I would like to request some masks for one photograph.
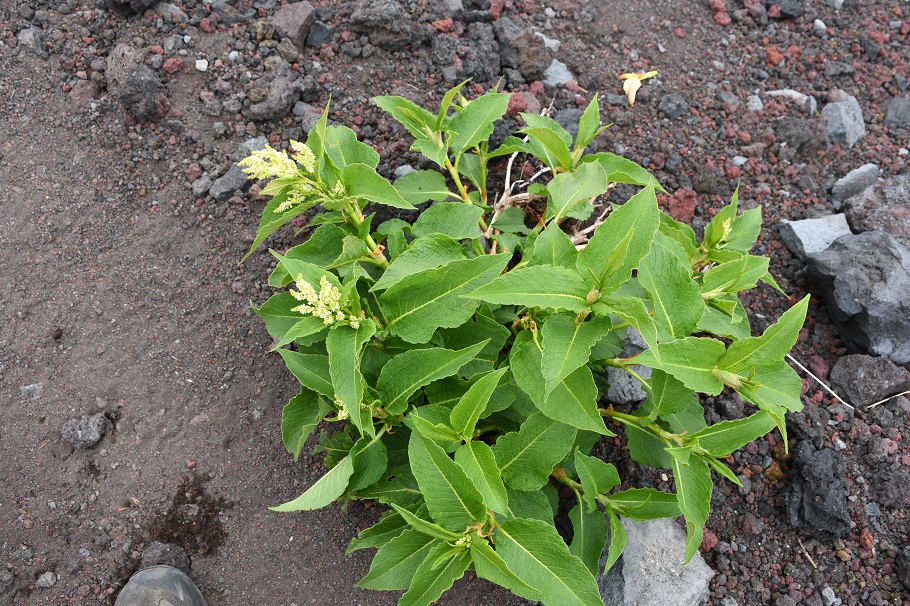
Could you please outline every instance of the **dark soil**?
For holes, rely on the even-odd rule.
[[[397,594],[360,591],[353,585],[368,569],[371,553],[343,554],[351,537],[377,520],[380,509],[355,503],[297,515],[271,513],[267,507],[295,497],[324,473],[320,458],[305,451],[296,465],[280,445],[280,409],[296,391],[294,379],[268,350],[272,342],[248,302],[262,303],[272,292],[265,282],[274,260],[263,248],[240,266],[265,201],[251,193],[221,202],[191,192],[200,172],[222,175],[240,143],[261,133],[277,146],[301,136],[308,117],[289,114],[275,122],[251,122],[231,109],[216,117],[204,112],[204,98],[229,102],[253,93],[265,62],[252,22],[272,15],[275,2],[239,0],[220,11],[195,0],[173,0],[191,19],[177,26],[155,14],[98,9],[95,0],[2,0],[0,9],[0,560],[23,584],[13,604],[110,604],[149,542],[177,542],[192,556],[192,574],[213,606],[395,604]],[[674,196],[661,202],[701,228],[738,187],[743,208],[764,207],[765,227],[754,254],[769,255],[780,285],[795,298],[807,293],[801,265],[779,241],[777,222],[831,212],[830,187],[836,179],[867,162],[876,162],[886,176],[907,172],[908,129],[883,125],[886,102],[907,95],[910,17],[906,4],[895,0],[847,0],[838,12],[823,0],[774,4],[706,2],[525,0],[493,3],[494,10],[563,43],[556,55],[577,78],[556,88],[511,79],[509,87],[559,111],[579,108],[599,92],[610,127],[594,144],[598,150],[618,152],[650,168]],[[731,466],[751,487],[744,491],[720,479],[702,555],[718,574],[711,583],[712,604],[829,604],[823,590],[850,605],[907,604],[910,595],[897,578],[895,557],[909,542],[906,509],[879,495],[876,477],[910,468],[907,413],[891,403],[889,418],[858,421],[809,380],[805,381],[807,412],[792,421],[810,430],[792,434],[825,449],[843,443],[850,529],[838,539],[791,527],[784,501],[795,474],[775,432],[731,457]],[[313,77],[303,100],[319,108],[332,96],[331,119],[352,125],[381,155],[384,175],[403,165],[422,166],[406,135],[368,101],[375,94],[402,94],[421,104],[437,103],[448,86],[428,42],[386,52],[348,28],[356,2],[320,1],[318,18],[336,29],[331,43],[301,53],[296,69]],[[143,50],[150,65],[158,54],[184,61],[173,73],[157,68],[170,100],[169,113],[158,122],[138,121],[104,90],[103,58],[120,42]],[[789,88],[816,97],[820,108],[843,92],[858,98],[868,132],[852,149],[807,138],[797,147],[779,141],[780,118],[809,119],[803,106],[765,92]],[[793,356],[831,367],[846,351],[817,298]],[[60,436],[62,422],[103,410],[115,423],[115,429],[91,450],[76,451]],[[525,602],[469,575],[439,602],[448,605],[517,605]],[[786,309],[789,301],[763,286],[746,297],[755,330],[762,330]],[[621,103],[620,72],[660,71],[643,85],[634,108]],[[485,41],[466,37],[465,21],[455,18],[449,33],[466,48],[457,61],[470,65]],[[711,422],[743,413],[741,408],[721,399],[704,402]],[[407,6],[425,31],[438,16],[420,0]],[[46,36],[33,51],[16,35],[31,26]],[[667,478],[651,472],[625,480],[671,488]],[[184,57],[165,43],[173,35],[192,36]],[[289,230],[267,242],[277,250],[297,242]],[[36,586],[37,578],[50,570],[60,577],[50,589]],[[750,112],[746,98],[759,92],[765,108]],[[499,81],[498,74],[474,80],[483,89]],[[473,11],[471,19],[492,22],[491,12]],[[823,36],[812,29],[816,17],[828,26]],[[209,60],[206,73],[193,68],[197,58]],[[825,67],[835,60],[853,71]],[[883,447],[867,457],[867,443]]]

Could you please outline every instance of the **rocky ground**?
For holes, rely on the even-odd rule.
[[[144,0],[3,0],[0,11],[0,604],[110,604],[126,578],[144,562],[167,559],[189,567],[213,606],[264,604],[394,604],[398,596],[360,591],[352,585],[368,568],[370,554],[343,555],[348,540],[378,517],[378,510],[357,504],[300,515],[276,515],[265,508],[295,496],[322,474],[320,457],[303,455],[296,465],[280,446],[279,418],[295,381],[267,351],[271,341],[247,303],[265,301],[271,257],[261,250],[237,265],[252,240],[262,201],[231,164],[253,148],[302,137],[331,95],[331,119],[349,125],[380,153],[386,177],[421,164],[406,135],[369,101],[375,94],[398,94],[428,105],[465,77],[480,91],[497,83],[514,93],[510,114],[548,107],[566,125],[597,92],[611,126],[594,144],[601,150],[621,153],[651,169],[672,194],[661,201],[674,216],[701,228],[738,186],[743,207],[763,206],[766,225],[757,247],[789,295],[815,294],[794,356],[857,408],[838,403],[812,379],[804,381],[806,410],[790,419],[792,443],[786,455],[777,433],[749,445],[730,460],[744,488],[720,481],[701,554],[715,573],[708,589],[712,605],[895,604],[910,603],[910,425],[905,397],[866,409],[867,405],[910,388],[910,373],[884,359],[845,355],[859,347],[905,364],[910,293],[910,226],[907,157],[910,144],[910,6],[897,0],[717,0],[706,2],[584,0],[356,0],[278,5],[277,0],[180,0],[159,4]],[[518,605],[524,601],[469,577],[443,598],[441,604]],[[786,309],[788,300],[762,287],[747,298],[755,330],[763,329]],[[743,403],[725,396],[704,401],[710,422],[743,415]],[[618,74],[658,69],[629,108]],[[847,213],[819,227],[793,223],[786,248],[779,233],[780,221],[824,217],[839,209]],[[625,463],[626,479],[669,487],[667,479]],[[817,258],[810,256],[847,228],[868,234],[836,245]],[[268,242],[279,250],[295,242],[289,233]],[[501,138],[519,126],[512,117],[496,132]],[[876,335],[869,318],[893,323]]]

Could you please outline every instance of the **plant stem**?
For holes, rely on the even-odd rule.
[[[578,492],[579,491],[584,492],[582,484],[575,481],[568,477],[565,471],[562,467],[555,467],[552,472],[551,475],[554,479]]]
[[[388,261],[382,253],[383,248],[373,240],[372,236],[367,231],[363,240],[367,245],[370,251],[370,257],[364,259],[384,269],[388,267]],[[354,225],[358,230],[365,219],[356,201],[349,201],[343,208],[344,214]]]
[[[650,423],[646,425],[647,419],[615,411],[612,407],[605,409],[600,409],[601,416],[628,425],[634,425],[640,428],[645,428],[649,430],[666,443],[669,445],[685,446],[685,438],[680,434],[670,433],[655,423]]]
[[[614,358],[601,361],[604,366],[610,366],[619,368],[627,372],[642,384],[643,389],[649,393],[651,392],[651,388],[649,382],[631,368],[631,365],[628,361],[628,359],[618,358]]]
[[[463,202],[469,204],[473,204],[467,192],[466,188],[461,179],[456,166],[452,164],[451,160],[446,159],[445,165],[455,183]]]

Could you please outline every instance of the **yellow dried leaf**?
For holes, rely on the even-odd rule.
[[[624,73],[619,76],[620,79],[625,80],[623,87],[624,92],[627,94],[630,106],[634,105],[637,91],[642,87],[642,80],[656,76],[658,73],[656,69],[645,73]]]

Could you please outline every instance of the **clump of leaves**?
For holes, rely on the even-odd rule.
[[[749,255],[761,225],[760,208],[737,214],[737,198],[715,215],[700,242],[692,228],[659,211],[655,192],[662,187],[640,166],[610,153],[584,154],[601,129],[597,98],[585,110],[575,137],[546,115],[522,114],[526,127],[494,150],[488,143],[495,122],[505,114],[510,96],[492,91],[468,102],[458,86],[431,112],[399,97],[377,97],[376,102],[411,133],[416,149],[441,169],[415,171],[390,184],[375,171],[380,157],[346,126],[327,126],[325,113],[304,144],[292,141],[292,155],[266,149],[244,162],[253,177],[273,179],[263,191],[274,196],[265,209],[251,252],[283,224],[312,209],[309,240],[282,254],[268,284],[284,289],[256,309],[301,388],[283,410],[281,436],[296,460],[312,430],[326,421],[340,426],[318,440],[329,472],[297,498],[273,509],[280,511],[312,510],[339,500],[376,500],[391,507],[378,524],[358,534],[348,549],[379,548],[359,587],[405,591],[400,605],[427,605],[469,570],[522,596],[553,606],[602,604],[595,579],[609,535],[607,570],[624,550],[623,516],[638,521],[683,516],[688,532],[686,559],[691,559],[701,543],[713,487],[711,470],[739,485],[724,460],[738,448],[778,427],[786,440],[785,412],[799,410],[801,381],[784,360],[803,323],[808,301],[804,299],[756,338],[737,293],[770,279],[767,258]],[[646,488],[621,489],[615,465],[590,456],[594,444],[622,426],[633,460],[672,471],[676,493]],[[707,426],[697,394],[718,395],[727,387],[758,408],[751,416]],[[639,381],[648,397],[637,411],[619,412],[606,400],[605,367],[621,369]],[[575,534],[568,545],[554,527],[559,484],[578,500],[569,513]],[[411,223],[393,218],[373,227],[369,204],[407,210],[435,201]],[[512,183],[511,170],[518,154],[543,168],[529,181]],[[616,182],[642,189],[621,206],[599,202]],[[649,347],[637,356],[623,356],[623,338],[634,328]],[[501,196],[490,195],[491,167],[506,181]]]

